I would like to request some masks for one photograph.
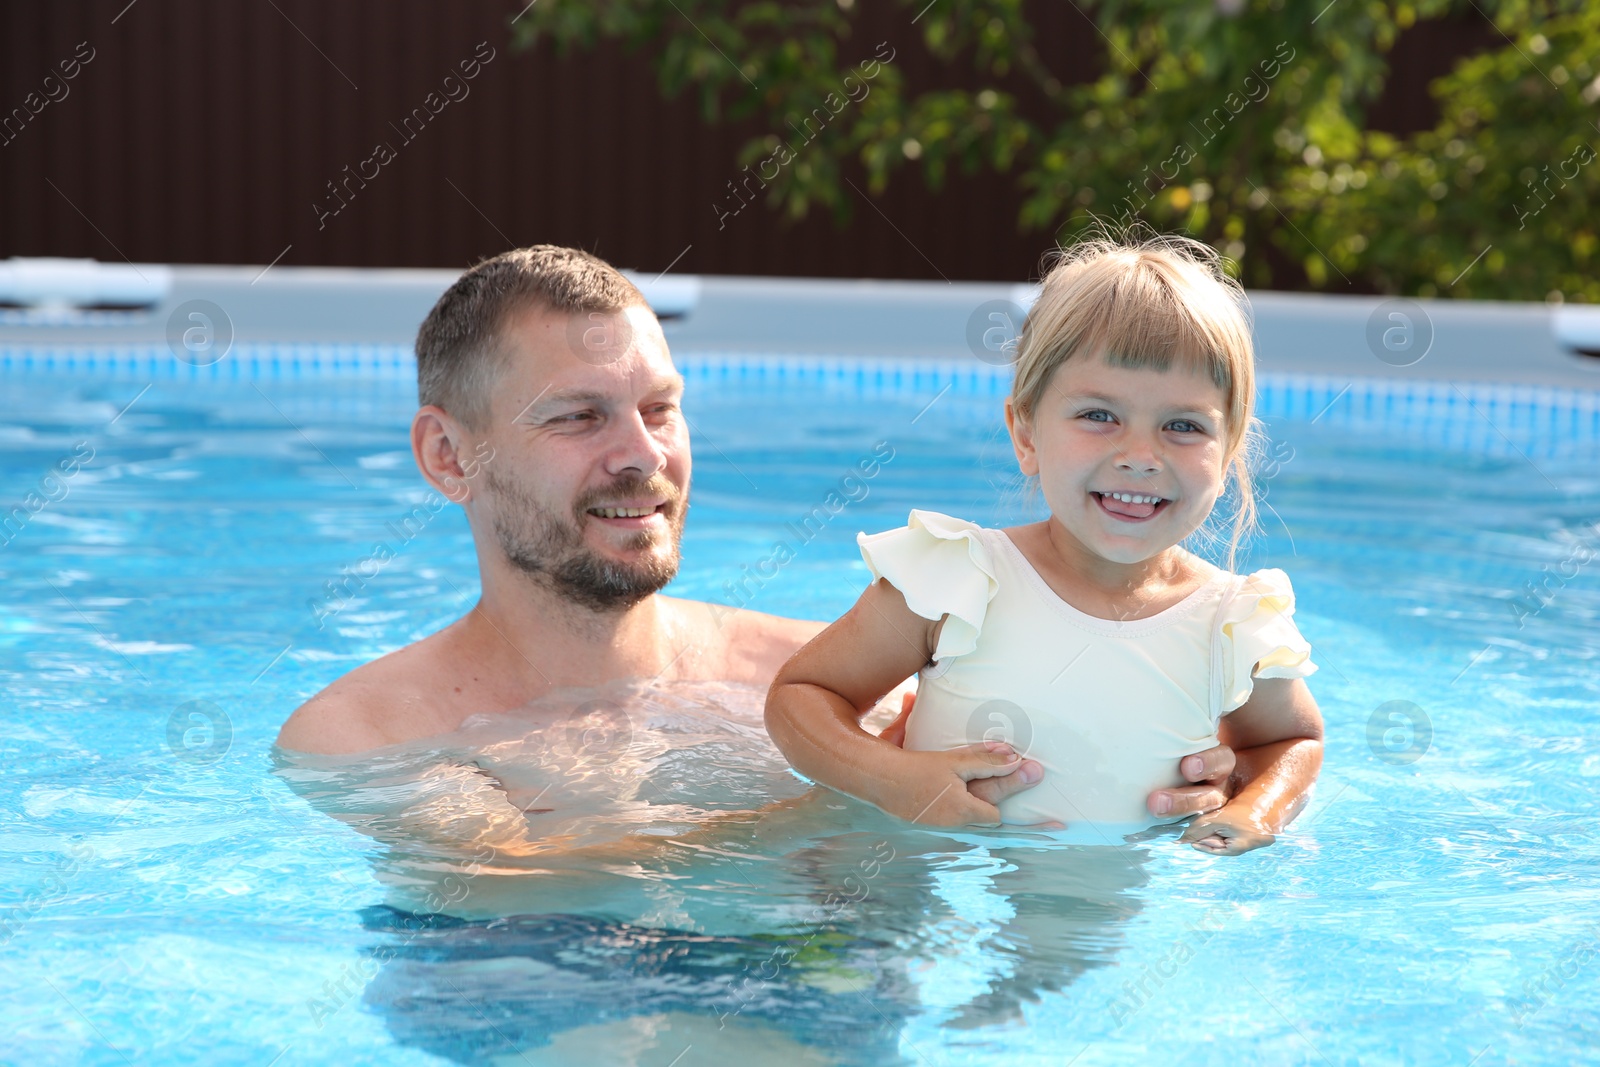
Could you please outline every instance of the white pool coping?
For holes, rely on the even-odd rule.
[[[232,355],[258,359],[265,353],[313,376],[329,365],[329,350],[377,353],[373,366],[403,372],[417,327],[441,292],[459,275],[457,271],[140,265],[61,261],[44,266],[16,260],[0,262],[0,302],[21,299],[41,307],[0,309],[0,366],[45,369],[70,356],[76,365],[93,352],[137,353],[160,359],[172,330],[181,335],[189,302],[203,299],[221,309],[232,331]],[[1600,358],[1575,353],[1570,346],[1600,347],[1600,308],[1508,302],[1420,300],[1394,305],[1387,298],[1255,291],[1250,293],[1261,373],[1442,383],[1488,383],[1600,391]],[[1031,288],[1017,283],[953,283],[632,274],[660,314],[673,353],[685,357],[721,354],[790,359],[853,357],[983,363],[976,353],[992,315],[1013,316],[1031,301]],[[109,300],[148,299],[154,303],[140,311],[74,311],[69,304],[98,297]],[[1401,349],[1377,358],[1386,329]],[[52,285],[61,297],[50,307]],[[986,351],[990,364],[1004,358]]]

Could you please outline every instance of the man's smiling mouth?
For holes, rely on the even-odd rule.
[[[659,509],[655,506],[649,507],[602,507],[589,509],[589,514],[595,515],[602,518],[626,518],[641,517],[653,514]]]
[[[606,526],[619,527],[645,528],[667,518],[671,503],[666,501],[652,503],[616,504],[589,507],[585,512],[588,517],[602,520]]]

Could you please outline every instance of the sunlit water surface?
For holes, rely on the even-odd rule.
[[[2,1056],[15,1063],[1062,1063],[1476,1063],[1569,1064],[1591,1056],[1599,1026],[1595,915],[1600,858],[1589,813],[1600,768],[1596,538],[1600,485],[1593,444],[1510,435],[1511,448],[1438,447],[1375,419],[1268,420],[1276,459],[1264,477],[1267,526],[1248,563],[1288,570],[1321,672],[1311,681],[1328,723],[1326,766],[1312,805],[1277,845],[1237,859],[1202,856],[1165,830],[1114,848],[916,832],[791,774],[760,728],[760,692],[747,686],[622,684],[471,719],[453,736],[354,761],[274,754],[275,731],[294,706],[348,669],[435,630],[469,608],[478,590],[469,535],[459,511],[431,503],[407,451],[407,383],[188,384],[14,376],[6,380],[0,433],[6,507],[41,494],[1,551],[5,857]],[[887,399],[829,386],[761,388],[701,382],[691,387],[696,483],[677,594],[810,618],[836,617],[866,583],[853,535],[900,524],[913,505],[1001,525],[1038,516],[1014,477],[995,399],[935,388]],[[777,570],[762,563],[820,505],[827,521]],[[45,480],[63,459],[93,453],[69,475]]]

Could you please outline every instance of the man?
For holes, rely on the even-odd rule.
[[[588,687],[623,678],[736,681],[766,686],[789,656],[824,625],[660,595],[677,570],[691,474],[689,437],[680,408],[683,386],[654,315],[640,292],[609,264],[580,250],[538,245],[505,253],[469,269],[439,300],[418,332],[419,403],[410,439],[424,479],[464,508],[474,537],[482,585],[481,600],[467,615],[442,630],[341,677],[295,712],[278,735],[283,748],[320,753],[350,753],[454,731],[469,715],[513,709],[560,687]],[[1039,764],[971,745],[969,802],[961,809],[969,824],[994,824],[998,800],[1039,781]],[[1184,759],[1183,776],[1196,785],[1152,793],[1152,810],[1163,814],[1213,810],[1227,800],[1236,768],[1233,751],[1224,745]],[[1254,766],[1244,757],[1236,769],[1247,779]],[[903,737],[903,719],[885,735]]]

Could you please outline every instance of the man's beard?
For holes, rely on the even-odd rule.
[[[681,537],[686,508],[684,493],[663,477],[624,476],[605,488],[581,493],[570,516],[563,516],[541,506],[521,485],[501,477],[493,467],[484,467],[485,485],[496,498],[494,526],[498,543],[509,562],[572,603],[600,613],[633,606],[670,583],[679,567]],[[602,558],[583,543],[583,530],[589,508],[613,505],[618,501],[643,497],[664,497],[668,552],[651,552],[638,564]],[[624,544],[624,550],[635,552],[651,548],[663,539],[654,531],[639,531]]]

